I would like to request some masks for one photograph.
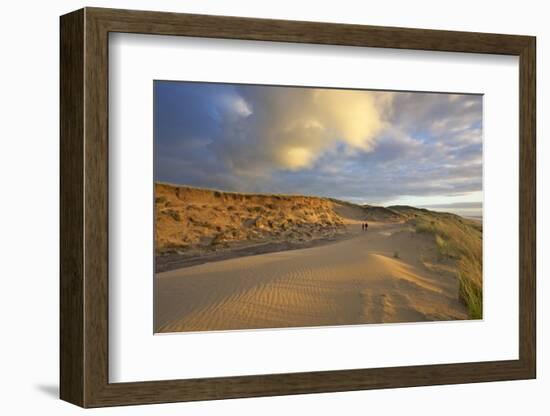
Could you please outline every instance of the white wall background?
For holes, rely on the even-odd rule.
[[[4,3],[0,20],[2,59],[0,66],[0,127],[1,131],[0,180],[2,199],[0,206],[0,320],[2,329],[0,347],[0,409],[3,414],[48,414],[63,415],[80,414],[83,410],[58,400],[58,121],[59,53],[58,16],[84,6],[96,6],[303,20],[507,33],[536,35],[538,39],[538,213],[538,299],[539,359],[538,380],[311,395],[91,410],[87,414],[212,415],[338,414],[408,414],[415,415],[514,414],[547,415],[550,408],[550,364],[545,355],[549,331],[542,331],[548,309],[543,303],[550,300],[549,286],[543,280],[549,262],[543,258],[544,243],[550,236],[550,224],[542,216],[550,207],[548,192],[542,192],[550,171],[542,165],[550,162],[550,146],[544,140],[545,102],[550,101],[549,66],[545,65],[550,53],[550,28],[544,2],[529,0],[519,2],[464,0],[458,2],[390,0],[373,2],[351,0],[299,2],[295,0],[262,1],[168,0],[75,1],[57,0],[46,2],[21,1]]]

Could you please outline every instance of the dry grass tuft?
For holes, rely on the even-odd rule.
[[[452,214],[429,212],[418,212],[415,218],[411,221],[414,225],[417,233],[429,233],[434,235],[440,259],[449,258],[457,261],[457,275],[459,282],[459,296],[468,308],[470,317],[474,319],[482,319],[482,225],[474,221],[465,219]]]
[[[155,214],[156,254],[160,255],[191,251],[202,252],[222,249],[234,246],[272,242],[300,242],[323,238],[331,238],[346,232],[342,217],[335,212],[333,202],[323,198],[294,195],[243,194],[156,183],[155,188]]]

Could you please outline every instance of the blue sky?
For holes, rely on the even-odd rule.
[[[464,215],[481,215],[482,192],[482,95],[470,95],[375,91],[206,83],[155,81],[155,121],[156,181],[240,192],[280,193],[328,196],[354,202],[385,205],[405,204],[455,212]]]

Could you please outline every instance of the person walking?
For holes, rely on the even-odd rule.
[[[368,222],[365,222],[364,225],[364,230],[367,231],[368,227]]]
[[[363,232],[365,229],[365,225],[366,224],[362,223],[362,228]]]

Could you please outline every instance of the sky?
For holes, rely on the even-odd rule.
[[[155,81],[155,181],[238,192],[300,194],[332,197],[357,203],[389,206],[403,204],[471,216],[481,216],[482,196],[482,95],[360,90],[188,82]]]

